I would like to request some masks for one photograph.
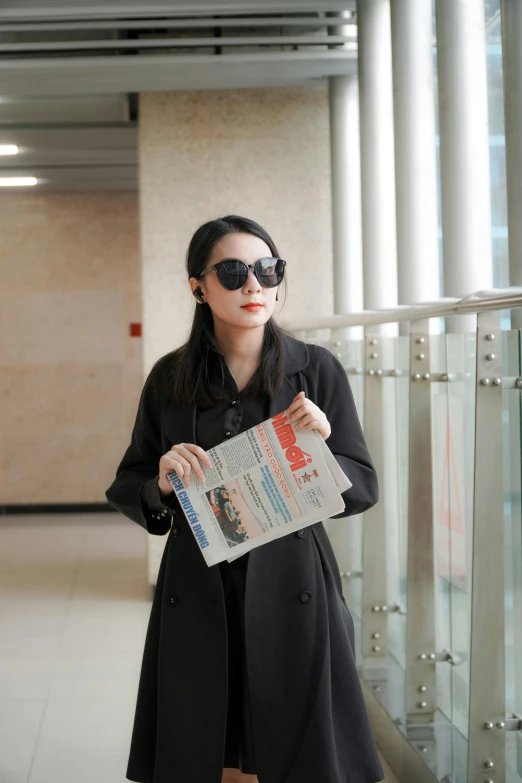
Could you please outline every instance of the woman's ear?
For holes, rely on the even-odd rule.
[[[202,290],[199,286],[192,292],[194,296],[200,303],[204,303],[203,294]]]
[[[196,298],[198,302],[202,303],[204,302],[203,295],[203,291],[199,283],[198,278],[191,276],[189,279],[189,284],[191,287],[192,291],[191,290],[192,295]],[[192,288],[193,284],[195,288]]]

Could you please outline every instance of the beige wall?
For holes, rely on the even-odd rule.
[[[129,322],[141,320],[141,283],[139,245],[138,197],[135,192],[103,193],[30,193],[0,193],[0,504],[83,502],[105,502],[104,490],[112,480],[116,463],[128,443],[138,397],[143,381],[142,339],[129,337]]]
[[[145,364],[148,369],[155,359],[185,341],[195,305],[189,289],[184,266],[186,249],[193,233],[202,222],[234,212],[260,222],[272,236],[282,257],[288,261],[288,298],[280,317],[285,320],[306,314],[321,316],[333,313],[328,93],[326,83],[318,86],[141,94],[140,99],[140,192],[143,263],[144,333]]]

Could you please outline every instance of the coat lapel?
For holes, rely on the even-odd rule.
[[[293,385],[290,378],[307,366],[309,362],[309,354],[308,349],[305,343],[283,332],[285,376],[283,385],[279,393],[270,399],[270,405],[269,409],[271,417],[288,408],[296,394],[301,390]]]

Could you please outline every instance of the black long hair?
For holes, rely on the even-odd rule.
[[[214,348],[219,351],[214,335],[213,315],[207,302],[196,305],[193,321],[187,342],[160,361],[167,360],[163,387],[172,402],[212,406],[216,401],[209,391],[209,351]],[[199,277],[206,266],[215,244],[225,236],[235,232],[249,233],[262,239],[268,246],[274,258],[280,256],[272,239],[264,228],[253,220],[236,215],[229,215],[206,222],[196,230],[189,244],[186,257],[186,269],[188,277]],[[266,393],[272,398],[281,388],[284,381],[284,359],[283,334],[290,334],[271,318],[265,323],[260,363],[254,375],[243,393],[247,396]]]

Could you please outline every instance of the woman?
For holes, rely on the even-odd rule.
[[[145,380],[131,440],[106,496],[110,504],[154,535],[169,534],[161,562],[146,638],[126,778],[143,783],[254,783],[375,783],[384,777],[364,703],[355,663],[353,622],[343,598],[338,566],[322,522],[261,546],[229,563],[207,567],[166,475],[174,469],[187,487],[193,474],[203,479],[202,466],[210,464],[207,450],[285,409],[297,429],[317,429],[354,485],[342,495],[346,509],[335,518],[362,512],[378,501],[377,479],[366,447],[346,375],[339,361],[327,349],[299,341],[276,325],[272,317],[285,266],[268,232],[252,220],[232,215],[203,224],[193,235],[187,254],[188,282],[198,304],[187,343],[158,360]]]

